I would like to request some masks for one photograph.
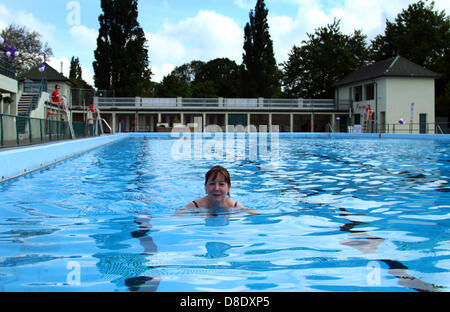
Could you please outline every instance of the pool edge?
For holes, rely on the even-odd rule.
[[[0,168],[0,184],[45,168],[55,164],[80,155],[128,137],[130,135],[124,134],[117,134],[113,135],[103,135],[99,137],[67,141],[62,141],[49,144],[28,146],[21,148],[17,148],[0,151],[0,164],[3,164]]]

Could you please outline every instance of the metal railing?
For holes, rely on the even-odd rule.
[[[89,105],[94,103],[95,90],[91,89],[79,88],[72,88],[71,91],[71,98],[70,105],[71,103],[71,108],[84,109],[89,108]]]
[[[139,105],[140,101],[138,99],[140,98],[115,98],[103,97],[99,97],[98,99],[98,103],[99,107],[138,107],[142,105]]]
[[[157,109],[172,108],[200,108],[223,109],[287,109],[306,110],[310,111],[319,110],[331,110],[348,111],[351,101],[341,101],[337,102],[333,99],[274,99],[252,98],[161,98],[142,98],[138,97],[132,98],[98,97],[95,99],[100,108],[153,108]]]
[[[41,83],[27,79],[26,80],[25,78],[23,87],[24,89],[24,93],[37,93],[41,87]]]
[[[39,87],[36,92],[31,101],[27,111],[26,116],[30,116],[31,111],[35,110],[37,107],[40,99],[43,92],[47,92],[47,79],[44,77],[43,77],[38,85]]]
[[[373,122],[366,122],[365,124],[353,126],[352,132],[361,133],[377,133],[400,134],[450,134],[450,123],[441,122],[433,123],[410,123],[398,124],[400,123],[392,124],[381,124]]]
[[[25,116],[19,116],[3,114],[0,114],[0,148],[21,146],[45,143],[55,141],[72,139],[67,121],[51,120],[32,118]],[[76,138],[95,137],[94,125],[80,122],[72,122]]]
[[[0,57],[0,75],[3,75],[13,79],[17,79],[16,70],[15,66],[6,60],[2,57]]]

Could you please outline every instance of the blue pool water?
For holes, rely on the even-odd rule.
[[[0,184],[0,291],[269,291],[273,292],[314,291],[448,291],[450,286],[450,141],[427,140],[298,138],[288,136],[279,138],[279,160],[246,157],[233,160],[174,159],[171,148],[178,139],[166,137],[143,137],[127,138],[37,172]],[[261,213],[256,216],[248,216],[242,211],[195,211],[178,217],[175,213],[194,199],[204,196],[204,176],[208,169],[217,164],[225,165],[232,177],[231,197]]]

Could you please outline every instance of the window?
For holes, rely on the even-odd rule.
[[[362,101],[362,86],[358,86],[354,88],[354,101],[357,102]]]
[[[366,100],[374,100],[374,85],[373,83],[365,86],[365,90]]]

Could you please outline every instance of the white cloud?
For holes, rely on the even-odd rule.
[[[194,17],[183,20],[175,24],[166,22],[161,30],[154,34],[147,34],[149,45],[149,57],[154,75],[152,80],[159,81],[175,67],[195,60],[208,61],[217,58],[226,57],[241,63],[243,39],[243,30],[235,21],[230,18],[211,11],[201,11]]]
[[[250,10],[255,8],[256,1],[254,0],[234,0],[234,2],[237,6],[241,8]]]
[[[61,74],[61,65],[62,67],[62,73],[65,77],[69,78],[70,68],[70,61],[68,57],[64,56],[60,57],[50,57],[47,61],[47,63],[57,71]],[[92,86],[94,86],[93,72],[91,66],[84,66],[83,64],[79,64],[81,65],[82,73],[82,77],[86,82]]]
[[[402,9],[407,7],[409,1],[404,0],[396,1],[389,0],[369,1],[346,0],[344,5],[342,7],[332,8],[330,16],[341,19],[341,28],[344,33],[350,34],[356,29],[362,29],[364,34],[368,35],[368,39],[373,39],[375,36],[384,32],[386,19],[393,20]]]
[[[34,17],[34,15],[25,11],[13,12],[7,9],[4,5],[0,4],[0,30],[1,30],[7,27],[11,24],[16,24],[22,26],[24,26],[27,30],[32,32],[35,31],[41,35],[41,41],[46,42],[51,48],[52,43],[56,42],[55,37],[55,32],[56,28],[55,25],[50,24],[42,22]]]
[[[273,41],[275,56],[278,63],[281,63],[288,60],[288,55],[294,45],[300,45],[303,40],[307,39],[307,33],[312,33],[314,29],[328,23],[329,17],[322,11],[320,9],[317,2],[313,1],[304,1],[298,9],[296,17],[292,18],[287,16],[271,16],[269,10],[269,16],[268,20],[270,29],[271,37]]]
[[[92,66],[88,67],[81,65],[82,72],[82,76],[83,80],[87,82],[90,85],[94,87],[94,80],[93,75],[94,77],[92,70],[91,71]]]
[[[165,64],[159,64],[156,66],[151,66],[152,74],[153,74],[152,79],[152,81],[161,82],[164,77],[165,76],[169,74],[170,72],[174,70],[176,66],[172,64],[168,64],[164,63]]]
[[[307,39],[307,33],[314,33],[315,29],[331,24],[335,18],[341,20],[341,31],[347,34],[353,33],[355,29],[361,29],[368,37],[369,41],[379,34],[384,33],[386,18],[392,21],[403,9],[407,8],[411,1],[405,0],[388,0],[370,1],[346,0],[341,4],[332,2],[331,7],[325,8],[318,1],[308,0],[284,0],[298,5],[297,17],[293,18],[286,16],[271,16],[269,10],[269,24],[276,57],[278,63],[282,63],[288,59],[288,55],[294,45],[301,45],[302,41]]]
[[[4,5],[0,4],[0,31],[8,26],[8,19],[10,19],[11,14],[7,8]]]
[[[63,56],[58,58],[56,57],[50,57],[47,61],[47,63],[57,71],[60,73],[61,73],[61,65],[62,67],[62,73],[65,77],[69,77],[70,67],[70,61],[67,57]]]
[[[448,16],[449,13],[450,15],[450,1],[446,0],[435,0],[435,9],[439,11],[445,10]]]
[[[79,25],[71,27],[69,31],[74,40],[80,48],[92,50],[96,49],[96,43],[98,35],[98,30],[92,29],[89,28],[83,25]]]
[[[34,15],[30,13],[24,11],[20,11],[12,17],[12,22],[20,25],[24,25],[29,30],[38,32],[42,36],[42,40],[48,43],[50,47],[55,46],[56,42],[55,33],[56,29],[55,25],[42,22],[34,17]]]

